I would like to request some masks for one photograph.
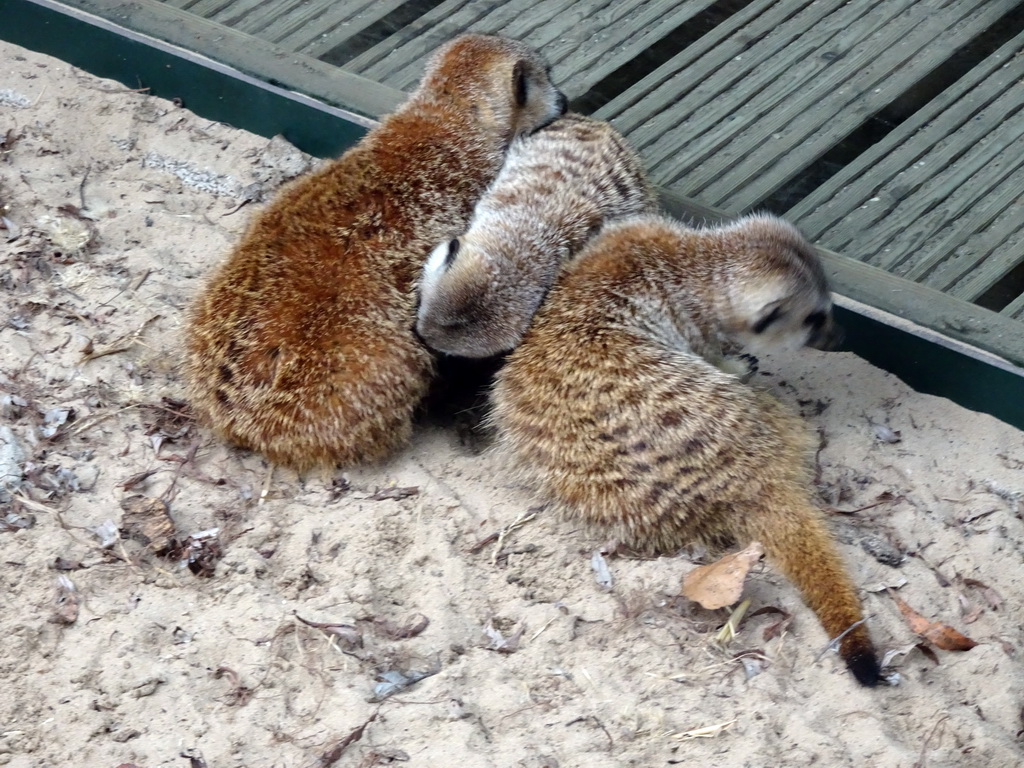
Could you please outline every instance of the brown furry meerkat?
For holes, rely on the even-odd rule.
[[[511,350],[519,342],[560,269],[608,219],[654,210],[654,197],[639,157],[608,123],[570,113],[532,134],[521,136],[511,145],[502,170],[478,203],[466,233],[437,247],[426,262],[421,280],[417,332],[430,347],[448,354],[479,359]]]
[[[385,457],[409,439],[413,410],[426,392],[433,370],[433,356],[414,335],[417,280],[424,260],[437,243],[462,233],[478,198],[498,173],[511,140],[553,120],[565,111],[565,98],[550,81],[547,64],[536,52],[515,40],[467,34],[450,42],[433,56],[415,93],[345,155],[286,187],[252,222],[238,246],[194,301],[186,333],[189,398],[198,415],[220,438],[262,452],[271,462],[299,468],[373,461]]]
[[[493,419],[500,445],[510,450],[522,472],[576,519],[603,526],[624,542],[646,551],[671,552],[693,540],[718,548],[761,541],[771,562],[796,584],[831,638],[847,632],[840,643],[841,655],[859,682],[868,686],[879,682],[880,666],[863,619],[859,599],[821,514],[810,499],[812,439],[800,418],[767,393],[748,386],[718,366],[727,345],[767,348],[777,344],[828,347],[836,336],[826,278],[812,248],[791,224],[771,216],[747,217],[725,227],[696,231],[664,217],[642,216],[611,223],[564,270],[523,341],[499,373],[493,395]]]

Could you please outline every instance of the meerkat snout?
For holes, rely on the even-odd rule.
[[[730,283],[729,298],[731,303],[732,329],[745,348],[755,354],[773,349],[809,347],[829,351],[838,347],[843,337],[842,329],[835,321],[827,278],[814,248],[791,223],[770,215],[754,215],[742,218],[727,226],[708,234],[731,256],[722,268],[741,278]]]

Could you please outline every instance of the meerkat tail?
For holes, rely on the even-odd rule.
[[[863,686],[874,686],[880,681],[880,665],[869,633],[863,621],[864,617],[859,598],[839,553],[819,511],[804,500],[793,500],[788,505],[771,508],[785,510],[784,514],[757,515],[749,522],[749,534],[762,542],[768,558],[800,591],[807,605],[814,611],[831,639],[840,638],[839,653],[854,676]]]

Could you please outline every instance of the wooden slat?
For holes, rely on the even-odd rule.
[[[938,146],[940,153],[948,135],[958,131],[971,130],[971,125],[986,125],[1000,122],[1005,114],[1000,106],[991,107],[1001,93],[1024,76],[1024,37],[1022,33],[995,52],[857,159],[815,190],[787,213],[812,239],[825,241],[832,248],[842,250],[891,214],[899,201],[918,188],[929,185],[929,179],[947,164],[930,162],[924,156]],[[947,163],[956,160],[954,152],[946,152]]]
[[[198,0],[182,7],[184,9],[203,18],[212,19],[214,15],[220,13],[237,4],[235,0]]]
[[[282,37],[278,42],[282,47],[302,52],[310,56],[319,57],[364,31],[404,4],[407,0],[370,0],[364,9],[354,12],[348,9],[342,11],[342,4],[332,3],[325,9],[321,9],[321,15],[301,28]]]
[[[1019,240],[1024,221],[1019,205],[1024,183],[1024,32],[998,50],[927,107],[788,213],[810,234],[824,244],[970,301],[978,298],[1024,258]]]
[[[286,14],[293,13],[315,0],[277,0],[271,2],[252,0],[233,3],[229,8],[217,14],[211,18],[239,31],[259,36],[264,39],[259,33],[265,28],[279,18]]]
[[[62,4],[115,21],[121,25],[163,41],[194,51],[215,61],[237,69],[241,73],[318,99],[324,103],[351,111],[362,117],[377,118],[394,110],[405,98],[404,94],[299,53],[291,53],[269,43],[156,0],[61,0]]]
[[[686,0],[674,3],[637,0],[520,0],[497,4],[490,0],[448,0],[410,25],[344,65],[346,69],[397,88],[410,89],[420,78],[426,57],[442,43],[458,32],[499,34],[521,40],[542,51],[553,65],[553,77],[572,99],[582,95],[602,79],[711,5],[714,0]]]
[[[839,0],[817,0],[782,20],[777,17],[794,4],[780,1],[714,45],[712,54],[735,50],[738,43],[754,38],[757,42],[724,62],[720,55],[694,57],[689,50],[680,55],[674,76],[623,112],[614,101],[597,114],[613,121],[641,150],[657,181],[718,207],[741,210],[754,205],[800,171],[882,107],[936,67],[954,50],[1006,13],[1008,0],[953,0],[939,13],[929,4],[906,0],[881,0],[844,3]],[[649,89],[649,82],[630,89]]]
[[[845,72],[824,72],[813,80],[813,85],[793,92],[784,107],[774,110],[771,117],[737,135],[717,161],[734,166],[726,173],[712,175],[705,169],[698,169],[696,182],[702,187],[697,194],[730,209],[745,210],[753,207],[849,135],[852,130],[923,79],[960,48],[997,21],[1006,11],[1007,5],[989,0],[967,0],[950,5],[939,14],[925,3],[917,3],[876,30],[856,54],[852,51],[834,64]],[[780,71],[780,79],[788,76]]]
[[[1001,310],[1000,314],[1015,319],[1024,320],[1024,293],[1023,293]]]
[[[934,286],[966,300],[974,300],[1012,268],[1022,256],[1019,252],[1001,251],[1002,243],[1024,227],[1024,209],[1021,204],[1024,193],[1024,136],[1005,151],[991,167],[984,168],[965,184],[952,192],[942,206],[943,210],[951,210],[947,232],[937,231],[938,237],[930,238],[923,250],[927,254],[900,273],[906,278]],[[968,272],[973,272],[971,278],[954,288],[955,284]]]

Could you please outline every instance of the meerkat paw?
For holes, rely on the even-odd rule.
[[[759,371],[759,361],[757,357],[746,353],[741,354],[726,356],[720,363],[718,367],[723,371],[739,378],[742,382],[747,383]]]

